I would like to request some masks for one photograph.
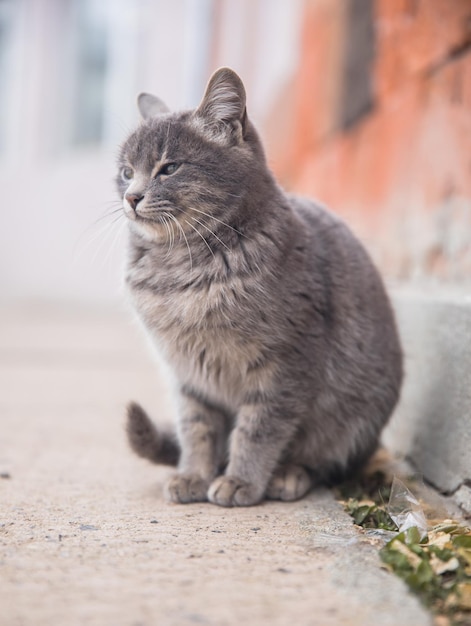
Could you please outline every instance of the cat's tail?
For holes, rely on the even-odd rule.
[[[126,429],[129,443],[132,449],[137,455],[146,459],[154,463],[173,466],[177,466],[180,455],[180,449],[176,440],[175,436],[170,433],[158,430],[141,406],[132,401],[127,408],[127,422]]]

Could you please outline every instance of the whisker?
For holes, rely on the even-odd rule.
[[[164,212],[163,217],[166,229],[168,233],[169,237],[169,247],[167,253],[165,257],[166,259],[170,255],[173,249],[174,243],[174,232],[170,225],[170,220],[166,219],[170,217],[170,213]]]
[[[202,239],[212,255],[215,260],[215,256],[214,253],[206,240],[203,236],[191,223],[186,220],[185,219],[185,223],[193,229],[200,237]]]
[[[201,221],[194,217],[190,218],[195,221],[212,234],[230,253],[231,251],[231,250],[215,233]]]
[[[111,227],[124,216],[123,212],[116,210],[101,217],[100,220],[96,220],[85,229],[79,236],[73,248],[72,255],[74,262],[77,262],[81,257],[90,247],[98,239],[102,240],[104,234],[110,233],[110,227]],[[105,218],[109,218],[118,213],[108,224],[100,224],[100,228],[95,232],[91,233],[92,229],[98,225],[98,222]],[[83,241],[85,236],[89,237],[84,243]],[[108,238],[106,236],[105,242]]]
[[[101,216],[95,220],[94,225],[100,222],[105,219],[123,211],[123,210],[121,203],[118,207]]]
[[[219,223],[231,229],[240,235],[248,239],[248,237],[243,233],[234,227],[219,219],[214,216],[194,207],[188,207],[192,210],[202,214],[209,218],[214,220]]]
[[[162,224],[165,228],[166,233],[165,242],[167,244],[168,248],[166,254],[164,258],[167,259],[170,253],[170,233],[168,223],[166,218],[164,214],[162,214],[158,216],[158,220],[160,224]]]
[[[173,227],[172,226],[172,231],[171,229],[172,235],[172,249],[175,243],[175,231]],[[169,226],[171,226],[172,218],[171,220],[172,216],[169,212],[168,214],[169,220]]]
[[[124,227],[126,226],[126,219],[119,226],[119,227],[115,229],[115,235],[112,241],[111,246],[108,247],[108,251],[102,263],[103,268],[109,260],[111,255],[115,248],[122,235]],[[116,221],[119,223],[119,220]]]
[[[181,225],[175,217],[174,215],[170,214],[170,216],[172,219],[177,225],[180,231],[181,235],[183,235],[189,253],[190,261],[190,274],[192,274],[193,268],[192,256],[191,251],[188,240],[183,229]]]
[[[113,199],[115,200],[109,200],[102,203],[106,206],[118,205],[121,206],[122,202],[118,199]]]
[[[114,204],[118,206],[112,210],[105,213],[99,217],[87,226],[79,236],[76,245],[78,245],[81,239],[88,234],[90,230],[91,230],[104,220],[112,217],[112,216],[122,212],[122,207],[121,203],[114,202]],[[107,224],[105,227],[108,228]]]
[[[105,236],[99,238],[99,244],[95,251],[91,260],[91,264],[95,265],[99,256],[102,252],[105,245],[109,244],[111,237],[111,245],[108,245],[108,251],[102,262],[102,268],[109,258],[112,251],[119,237],[126,222],[124,214],[122,214],[114,219],[105,232]],[[121,225],[119,222],[123,220]],[[102,235],[103,231],[99,234]],[[97,237],[93,240],[96,241]]]

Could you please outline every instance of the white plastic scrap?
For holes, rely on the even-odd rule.
[[[417,528],[422,540],[427,534],[427,523],[423,509],[419,501],[403,482],[394,476],[391,488],[391,492],[388,507],[388,513],[397,526],[400,533],[413,527]]]

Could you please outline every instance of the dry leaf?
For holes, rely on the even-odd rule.
[[[457,603],[459,607],[466,610],[471,611],[471,583],[460,583],[457,588],[458,588],[458,592],[459,596],[457,599]]]
[[[450,534],[439,531],[439,532],[433,530],[429,532],[428,537],[429,538],[428,545],[434,545],[441,549],[445,548],[449,548],[451,545],[451,538]]]
[[[391,544],[391,548],[404,555],[407,559],[411,566],[415,569],[420,565],[421,561],[420,557],[409,549],[405,544],[398,540],[394,540]]]
[[[436,575],[441,575],[447,572],[451,572],[456,570],[459,568],[460,564],[457,558],[453,557],[445,562],[440,559],[433,553],[430,560],[430,564],[433,570]]]

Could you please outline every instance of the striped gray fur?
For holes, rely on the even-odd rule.
[[[379,435],[397,403],[402,379],[402,355],[393,315],[381,278],[360,243],[339,219],[314,202],[289,195],[278,186],[268,168],[260,140],[246,113],[245,87],[234,72],[224,67],[212,76],[200,106],[195,110],[172,114],[159,99],[144,93],[138,100],[143,121],[121,147],[117,184],[129,222],[129,256],[126,279],[132,302],[149,335],[174,372],[179,388],[179,410],[175,435],[160,432],[138,405],[131,404],[128,413],[128,432],[131,445],[137,454],[159,463],[178,463],[178,469],[167,485],[168,498],[176,502],[208,501],[225,506],[256,504],[265,497],[292,500],[303,496],[314,484],[349,474],[369,457],[378,445]]]

